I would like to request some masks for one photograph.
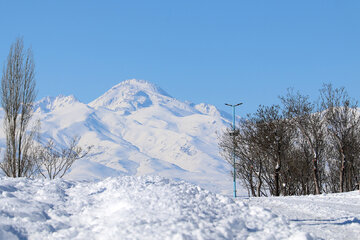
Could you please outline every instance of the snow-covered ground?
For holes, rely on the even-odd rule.
[[[328,240],[334,239],[355,240],[360,239],[360,191],[353,191],[353,192],[330,194],[325,194],[317,196],[312,195],[308,196],[273,197],[251,198],[247,200],[241,199],[236,200],[240,202],[247,202],[249,206],[256,206],[268,208],[275,214],[285,216],[289,221],[298,225],[302,231],[313,233],[317,237]]]
[[[197,186],[181,181],[176,181],[154,176],[128,176],[109,178],[95,182],[80,182],[60,180],[39,180],[0,178],[0,239],[116,239],[312,239],[311,235],[303,232],[294,224],[260,207],[240,201],[234,201],[229,197],[212,193]]]

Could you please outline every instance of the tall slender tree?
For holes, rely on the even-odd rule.
[[[4,110],[4,129],[6,137],[6,148],[3,160],[0,164],[0,166],[7,176],[12,177],[22,177],[32,175],[35,166],[33,157],[31,155],[31,149],[33,145],[35,131],[29,130],[29,125],[33,112],[33,103],[36,97],[35,82],[35,66],[31,49],[24,50],[23,38],[18,38],[11,46],[7,60],[4,66],[1,81],[1,103]]]

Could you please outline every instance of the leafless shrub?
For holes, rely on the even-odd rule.
[[[83,158],[91,151],[92,145],[84,149],[78,146],[79,141],[79,137],[74,137],[66,146],[61,148],[57,148],[53,139],[51,139],[43,146],[39,146],[37,152],[37,169],[39,170],[39,174],[45,178],[53,179],[58,178],[62,178],[68,171],[76,160]]]

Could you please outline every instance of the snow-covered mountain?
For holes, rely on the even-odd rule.
[[[77,162],[65,178],[72,179],[100,179],[111,176],[156,174],[166,177],[183,179],[199,185],[216,192],[230,194],[232,190],[229,166],[219,155],[217,143],[219,134],[228,124],[228,119],[213,106],[203,103],[197,105],[177,100],[160,88],[146,81],[133,79],[119,83],[104,94],[88,104],[79,102],[74,96],[45,97],[36,104],[34,119],[40,119],[42,139],[53,138],[61,145],[74,136],[80,136],[80,145],[84,146],[93,145],[92,152],[88,157]],[[4,144],[4,136],[2,132],[0,141]]]

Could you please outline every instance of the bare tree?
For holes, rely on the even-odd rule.
[[[65,147],[57,148],[53,139],[51,139],[43,146],[39,146],[37,152],[37,164],[40,174],[45,178],[54,179],[57,177],[62,178],[68,171],[76,160],[80,159],[84,157],[88,154],[92,147],[90,146],[84,149],[78,146],[79,138],[75,136]]]
[[[255,119],[249,116],[249,120],[243,120],[240,124],[241,131],[239,145],[237,149],[237,155],[239,155],[240,161],[243,165],[238,169],[238,173],[242,171],[247,170],[248,174],[248,178],[250,183],[252,195],[258,197],[263,196],[267,196],[267,192],[264,184],[264,180],[266,182],[264,167],[264,162],[267,158],[263,151],[261,151],[256,143],[260,133],[259,129],[257,126]]]
[[[283,104],[285,115],[298,130],[298,135],[297,140],[300,146],[304,149],[303,153],[306,154],[302,157],[306,160],[309,159],[312,163],[312,172],[315,189],[315,194],[320,194],[322,189],[321,182],[321,175],[323,174],[323,170],[325,150],[325,123],[323,115],[320,108],[316,108],[315,104],[310,102],[308,96],[304,96],[299,93],[294,94],[290,89],[287,95],[281,98]],[[317,110],[317,113],[313,110]]]
[[[233,130],[229,128],[225,130],[219,140],[219,145],[221,152],[222,156],[227,160],[230,165],[233,165],[233,147],[235,143],[235,153],[237,161],[235,165],[237,178],[239,178],[243,186],[248,190],[248,194],[254,196],[258,196],[267,195],[266,191],[263,184],[263,174],[262,159],[261,153],[256,149],[257,147],[252,140],[255,138],[258,132],[252,119],[246,120],[241,120],[239,124],[239,129],[236,130],[237,134],[234,140]]]
[[[73,137],[67,145],[63,147],[57,148],[53,139],[51,139],[43,146],[37,146],[37,158],[36,162],[38,171],[39,169],[39,174],[45,178],[53,179],[57,178],[62,178],[68,171],[76,160],[80,159],[84,157],[88,154],[92,147],[90,146],[84,149],[78,146],[79,141],[79,137]]]
[[[281,179],[282,167],[287,161],[289,151],[292,146],[293,132],[291,126],[286,118],[281,114],[279,105],[273,105],[269,107],[260,106],[255,115],[257,119],[257,127],[259,130],[259,139],[254,139],[260,150],[266,154],[268,160],[265,161],[267,170],[270,192],[272,195],[279,196],[281,192],[281,188],[287,184],[288,184]]]
[[[33,103],[36,97],[35,85],[35,67],[33,59],[33,55],[31,49],[24,50],[23,42],[23,38],[18,38],[15,43],[11,45],[9,54],[7,58],[6,65],[4,65],[1,81],[1,103],[5,113],[4,118],[4,129],[6,137],[6,148],[3,161],[0,164],[1,169],[10,177],[22,177],[31,175],[34,167],[33,157],[31,157],[30,150],[33,144],[36,131],[29,131],[29,125],[33,112]]]
[[[341,192],[354,190],[355,187],[358,182],[360,150],[360,141],[359,128],[360,120],[357,108],[357,102],[351,99],[344,88],[333,88],[331,84],[326,84],[320,91],[323,107],[326,111],[327,129],[329,136],[330,143],[333,147],[334,161],[329,162],[330,168],[330,178],[333,178],[332,183],[338,177],[338,188],[333,188],[333,191],[339,191]],[[338,172],[338,176],[334,176],[334,172]]]
[[[243,185],[248,189],[249,195],[256,196],[267,196],[269,192],[272,195],[279,196],[282,191],[283,194],[290,193],[286,188],[290,188],[292,183],[288,181],[293,177],[294,173],[290,171],[291,174],[284,175],[285,171],[288,170],[289,158],[292,149],[293,129],[288,120],[284,118],[280,111],[280,107],[276,105],[268,107],[264,106],[260,106],[255,114],[247,116],[249,119],[240,122],[239,133],[235,140],[235,151],[238,161],[236,165],[237,176],[242,180]],[[228,161],[231,165],[230,154],[232,152],[233,140],[228,131],[225,131],[219,143],[222,154]]]

